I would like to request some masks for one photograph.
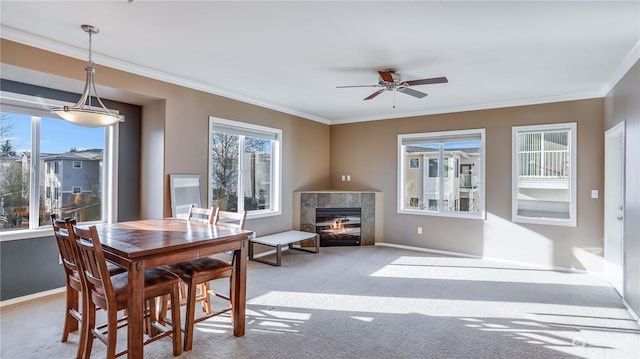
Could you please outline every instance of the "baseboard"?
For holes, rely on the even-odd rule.
[[[640,324],[640,318],[638,315],[623,298],[622,301],[625,306],[634,319]]]
[[[66,291],[66,287],[61,287],[55,289],[49,290],[28,295],[14,298],[5,300],[0,302],[0,308],[11,305],[17,304],[23,302],[40,298],[55,294],[63,293]]]

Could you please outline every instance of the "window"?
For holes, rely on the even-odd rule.
[[[209,160],[209,204],[224,210],[234,212],[247,211],[249,216],[253,217],[280,214],[281,192],[280,146],[282,134],[281,130],[238,122],[210,117]]]
[[[104,157],[109,155],[114,134],[113,128],[88,128],[75,125],[50,115],[47,110],[30,106],[31,103],[50,101],[39,97],[36,102],[33,97],[3,93],[2,113],[0,113],[0,232],[26,231],[50,224],[50,214],[56,213],[61,217],[75,217],[81,222],[97,222],[106,221],[106,210],[110,196],[104,195],[112,190],[106,186],[112,175],[111,166],[113,161],[105,161]],[[60,102],[52,101],[45,106],[58,106]],[[79,156],[87,159],[82,161],[73,160]],[[78,194],[77,190],[85,187],[85,192]],[[65,171],[66,168],[76,168],[76,171]],[[76,161],[81,163],[80,170],[76,165]],[[17,105],[16,101],[24,101]]]
[[[485,129],[480,129],[409,134],[398,135],[398,213],[475,218],[484,218],[484,145]],[[425,164],[422,168],[411,166],[416,162]]]
[[[575,173],[577,128],[575,123],[529,126],[520,126],[512,128],[513,156],[512,166],[513,176],[513,184],[512,221],[517,222],[576,226],[576,178]]]
[[[82,169],[82,161],[73,161],[73,168],[76,169]],[[74,150],[75,152],[75,149]]]
[[[74,194],[78,194],[82,193],[82,187],[78,186],[74,186],[72,189],[72,193]]]

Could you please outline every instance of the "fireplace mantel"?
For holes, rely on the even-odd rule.
[[[361,208],[362,215],[361,234],[361,245],[373,245],[378,241],[382,242],[382,237],[383,193],[374,191],[353,191],[331,190],[320,190],[316,191],[298,191],[293,193],[293,229],[315,233],[315,229],[316,208],[333,208],[354,207]]]

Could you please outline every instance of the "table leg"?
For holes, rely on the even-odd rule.
[[[128,311],[128,351],[127,358],[143,358],[143,336],[144,296],[144,265],[141,261],[134,262],[129,265],[128,272],[128,288],[129,296],[128,300],[129,304]]]
[[[232,288],[232,317],[234,329],[234,336],[239,337],[245,335],[246,313],[246,296],[247,254],[248,239],[242,241],[241,248],[234,251],[234,268]]]

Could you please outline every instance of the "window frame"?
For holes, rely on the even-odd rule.
[[[72,163],[72,168],[75,169],[82,169],[83,167],[83,161],[79,160],[74,160]],[[75,165],[78,164],[77,166]]]
[[[257,218],[281,215],[282,211],[282,142],[283,142],[281,129],[274,128],[209,116],[208,144],[207,193],[206,203],[211,204],[213,196],[212,180],[213,164],[211,153],[212,149],[212,132],[216,129],[227,127],[231,133],[246,136],[254,136],[261,133],[272,135],[276,138],[272,140],[271,179],[271,201],[269,209],[247,211],[247,218]],[[244,201],[239,199],[244,198],[241,194],[243,191],[242,169],[244,165],[240,155],[238,167],[238,211],[243,210],[244,206]],[[243,153],[242,148],[238,153]]]
[[[39,213],[39,204],[40,192],[39,183],[42,171],[52,170],[37,165],[40,161],[40,134],[42,118],[57,119],[55,115],[50,113],[49,109],[56,107],[70,106],[74,103],[35,96],[4,91],[0,91],[0,103],[2,107],[2,112],[26,115],[31,116],[30,149],[32,154],[30,171],[29,206],[30,213]],[[104,136],[102,194],[103,192],[102,207],[102,220],[83,222],[85,224],[113,223],[117,217],[117,197],[118,193],[117,182],[117,156],[118,150],[117,146],[119,134],[119,122],[112,126],[105,127]],[[39,225],[39,216],[29,215],[29,229],[12,230],[0,232],[2,236],[0,242],[6,241],[41,237],[50,232],[50,225]]]
[[[512,126],[512,222],[517,223],[542,224],[549,225],[577,227],[577,126],[577,122],[569,122],[567,123],[561,123],[534,125],[516,126]],[[517,136],[524,132],[549,131],[551,130],[556,131],[567,130],[571,132],[568,137],[569,143],[569,196],[570,200],[569,207],[569,218],[565,219],[545,217],[534,217],[518,215],[518,190],[519,182]]]
[[[483,127],[476,129],[455,130],[447,131],[438,131],[418,133],[398,134],[397,141],[397,213],[402,214],[422,215],[431,216],[457,218],[482,219],[486,219],[486,211],[485,207],[486,199],[486,189],[485,185],[486,171],[486,131]],[[475,212],[461,211],[447,211],[443,208],[434,210],[425,210],[414,208],[410,206],[404,207],[404,201],[405,183],[404,176],[407,168],[404,161],[405,153],[403,145],[403,140],[434,139],[450,137],[454,141],[456,136],[463,137],[475,136],[480,135],[480,168],[481,172],[478,189],[480,197],[479,202],[479,211]],[[444,161],[444,139],[440,146],[438,158],[432,158],[438,162],[438,174],[437,178],[448,178],[443,174],[449,171],[442,171],[449,164]],[[431,158],[423,160],[423,164],[429,176],[431,176],[430,163]],[[459,168],[458,171],[454,171],[454,175],[459,173]],[[443,203],[447,199],[440,199]],[[429,203],[435,200],[429,199]],[[429,204],[426,208],[430,208]]]

